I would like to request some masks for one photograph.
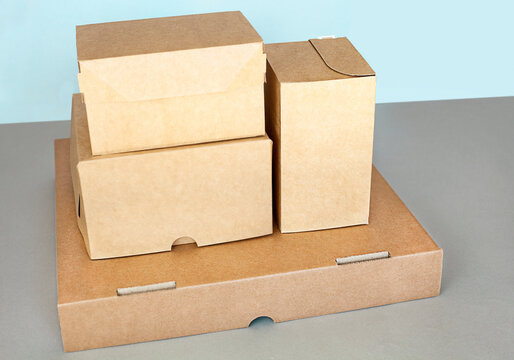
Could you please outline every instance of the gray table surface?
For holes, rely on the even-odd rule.
[[[323,358],[388,359],[513,359],[514,352],[514,97],[481,99],[383,104],[377,105],[375,139],[374,163],[413,213],[444,251],[444,266],[441,293],[438,297],[355,311],[275,324],[266,319],[258,319],[249,328],[188,337],[64,354],[62,347],[57,313],[54,196],[53,138],[69,137],[69,121],[0,125],[0,358],[10,359],[25,358],[123,359],[176,358],[220,359],[239,358],[271,359],[288,358],[302,359]]]

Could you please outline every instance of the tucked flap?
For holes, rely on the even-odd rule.
[[[193,95],[225,91],[229,89],[244,85],[251,85],[263,82],[265,70],[265,56],[262,52],[262,44],[258,43],[240,45],[198,49],[92,60],[80,61],[79,86],[87,102],[138,101]]]
[[[367,76],[371,76],[376,75],[374,71],[346,37],[341,38],[329,39],[309,39],[310,43],[326,65],[327,67],[336,72],[344,75],[356,77]]]

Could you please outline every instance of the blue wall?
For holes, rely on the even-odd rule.
[[[0,0],[0,123],[59,120],[70,119],[71,94],[78,90],[76,76],[75,25],[100,22],[229,10],[242,10],[266,42],[296,41],[324,35],[348,36],[378,74],[377,102],[389,102],[514,95],[514,31],[513,20],[514,6],[511,1],[453,1],[449,0],[413,1],[374,1],[358,0],[336,1],[268,0],[254,1],[182,1],[165,0],[130,1],[87,0],[75,1]]]

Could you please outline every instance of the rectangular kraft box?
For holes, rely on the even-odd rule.
[[[78,26],[76,30],[77,55],[79,68],[78,80],[80,92],[84,94],[90,125],[91,146],[93,155],[97,155],[265,135],[264,112],[264,85],[266,64],[262,40],[244,16],[239,11],[95,24]]]
[[[97,261],[90,261],[77,226],[69,162],[69,140],[62,139],[55,142],[56,178],[56,209],[58,308],[64,351],[74,351],[176,337],[246,327],[257,317],[267,316],[278,322],[357,309],[439,295],[442,267],[442,250],[436,245],[377,171],[373,171],[370,225],[311,232],[284,234],[275,229],[272,235],[254,239],[198,248],[193,243],[175,247],[169,252]],[[391,257],[373,261],[336,265],[337,258],[388,251]],[[172,289],[118,296],[122,289],[173,282],[176,287]]]
[[[74,94],[72,107],[71,154],[70,162],[75,193],[76,220],[83,235],[86,247],[92,259],[108,258],[171,250],[171,245],[195,241],[200,246],[250,238],[270,234],[272,230],[272,185],[271,172],[272,142],[267,136],[197,145],[192,145],[111,155],[92,156],[88,130],[88,123],[81,94]]]
[[[265,91],[266,103],[266,131],[274,142],[274,181],[275,203],[278,226],[282,232],[292,232],[325,229],[368,223],[373,142],[375,99],[375,73],[346,38],[339,38],[288,43],[265,44],[268,63]]]

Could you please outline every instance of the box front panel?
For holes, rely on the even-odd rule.
[[[118,297],[114,296],[105,298],[59,305],[59,313],[63,342],[65,351],[73,351],[169,338],[246,327],[257,317],[267,316],[278,322],[328,314],[439,295],[442,265],[441,250],[408,256],[300,271],[234,281],[181,288],[177,283],[177,289],[151,292]]]
[[[281,231],[286,232],[315,230],[362,224],[368,223],[372,160],[375,96],[375,77],[363,77],[343,80],[281,84]]]
[[[218,93],[148,101],[134,102],[86,104],[92,151],[94,155],[107,154],[182,145],[250,137],[265,135],[264,108],[264,93],[263,84],[254,86]]]
[[[272,233],[271,175],[271,141],[263,137],[251,140],[219,143],[209,145],[138,153],[133,155],[118,156],[87,161],[79,164],[84,204],[87,214],[91,258],[107,258],[170,250],[175,240],[189,236],[200,246],[261,236]]]
[[[262,51],[262,42],[238,45],[139,55],[86,61],[80,63],[79,84],[87,109],[93,155],[98,155],[249,137],[264,135],[264,105],[263,92],[266,58]]]

